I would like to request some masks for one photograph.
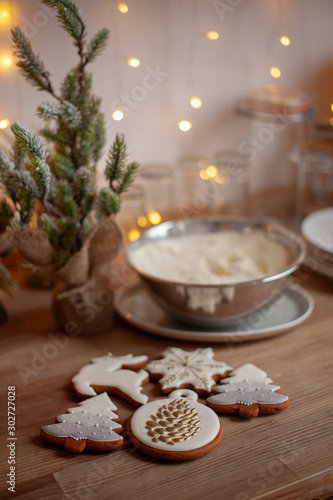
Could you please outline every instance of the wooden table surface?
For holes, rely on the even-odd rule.
[[[123,500],[207,499],[248,500],[300,499],[307,500],[330,498],[333,493],[333,394],[332,390],[333,360],[333,282],[301,268],[294,278],[314,297],[315,305],[313,313],[304,323],[288,333],[265,340],[240,344],[213,344],[216,358],[236,367],[250,361],[265,370],[290,398],[290,407],[279,414],[244,420],[236,416],[220,416],[224,429],[223,441],[214,451],[199,459],[185,462],[167,462],[149,457],[134,449],[125,437],[125,446],[107,454],[89,452],[76,455],[68,453],[62,448],[43,442],[39,436],[40,426],[54,422],[54,417],[79,403],[69,386],[70,377],[93,357],[102,355],[110,351],[115,355],[131,353],[135,355],[147,354],[150,359],[158,358],[163,350],[171,345],[189,350],[210,344],[174,341],[143,333],[128,325],[119,318],[111,332],[104,334],[69,338],[59,333],[50,309],[52,294],[49,290],[22,288],[4,301],[9,315],[9,322],[0,326],[1,378],[1,402],[3,410],[1,421],[1,468],[1,498],[40,499],[108,499]],[[16,386],[16,494],[8,493],[4,478],[9,471],[7,440],[7,386]],[[132,406],[114,397],[123,425],[133,410]],[[155,382],[148,382],[143,391],[153,399],[162,396]]]

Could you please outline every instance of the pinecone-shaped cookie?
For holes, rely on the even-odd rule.
[[[190,439],[197,434],[200,429],[200,421],[199,416],[195,409],[184,399],[176,399],[171,401],[168,405],[162,405],[158,410],[155,415],[151,415],[151,419],[146,422],[146,429],[148,429],[148,435],[152,437],[152,441],[156,442],[160,441],[171,445]]]
[[[214,411],[197,401],[198,397],[196,393],[187,389],[179,389],[171,393],[168,398],[149,402],[143,405],[131,415],[127,424],[127,433],[130,440],[137,449],[152,456],[168,460],[186,460],[200,457],[211,451],[220,443],[223,431],[221,422]]]

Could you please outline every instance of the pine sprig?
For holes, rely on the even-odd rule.
[[[40,139],[31,131],[22,125],[21,125],[16,122],[10,127],[15,136],[17,145],[20,150],[24,151],[33,156],[45,161],[48,154],[44,145],[42,145]]]
[[[34,53],[30,42],[22,32],[19,27],[16,27],[11,30],[13,42],[15,49],[14,53],[18,58],[17,66],[20,68],[22,74],[29,83],[41,90],[45,90],[51,93],[54,97],[58,99],[54,91],[49,78],[49,74],[46,70],[43,63],[39,58],[39,56]]]
[[[104,28],[99,31],[92,39],[88,44],[85,56],[84,64],[86,65],[95,61],[95,60],[103,51],[105,49],[110,32],[108,29]]]
[[[56,102],[50,102],[46,103],[42,103],[37,109],[37,116],[45,121],[58,119],[60,115],[60,111],[59,104]]]
[[[60,26],[71,36],[75,39],[77,43],[83,39],[85,28],[84,23],[79,10],[75,4],[70,0],[41,0],[41,3],[51,8],[57,12],[57,16]]]
[[[106,164],[105,173],[106,177],[109,181],[111,187],[112,183],[120,179],[127,157],[127,146],[125,140],[124,134],[117,134],[114,142],[109,152]]]
[[[117,191],[118,194],[122,193],[127,190],[129,186],[132,182],[134,179],[134,177],[139,168],[139,164],[136,162],[132,162],[131,164],[127,166],[122,179],[118,188]]]

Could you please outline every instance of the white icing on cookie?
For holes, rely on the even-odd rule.
[[[280,386],[268,384],[260,382],[248,382],[242,381],[244,382],[231,383],[218,385],[214,387],[214,393],[227,393],[237,391],[241,391],[250,392],[259,390],[272,391],[277,391],[280,387]]]
[[[288,397],[275,392],[270,390],[260,388],[250,392],[242,390],[238,390],[231,392],[223,392],[207,398],[207,402],[212,403],[216,405],[233,405],[238,404],[242,405],[249,406],[253,404],[272,405],[277,405],[288,401]]]
[[[100,427],[89,427],[82,425],[71,423],[60,423],[58,424],[54,424],[43,426],[42,429],[45,433],[51,436],[57,437],[64,438],[70,437],[77,440],[85,440],[89,439],[90,441],[103,442],[122,441],[123,439],[120,435],[116,433],[112,430]]]
[[[113,412],[117,410],[116,406],[109,397],[106,392],[104,392],[96,396],[78,403],[78,407],[70,408],[66,409],[70,413],[74,413],[78,412],[81,413],[85,413],[92,416],[100,416],[107,417],[113,419],[117,419],[118,415]]]
[[[163,359],[150,362],[146,367],[149,372],[153,374],[160,374],[164,376],[159,380],[162,390],[165,390],[174,387],[176,388],[186,384],[192,385],[195,389],[204,391],[210,393],[213,385],[217,383],[212,377],[217,375],[222,376],[228,371],[233,369],[225,363],[213,359],[214,353],[211,348],[199,348],[191,352],[185,351],[179,348],[170,348],[163,352]]]
[[[85,413],[70,413],[66,414],[58,415],[57,420],[58,422],[67,423],[71,423],[88,427],[98,427],[115,430],[116,429],[120,429],[123,427],[118,423],[113,421],[111,418],[98,416],[92,416]],[[116,418],[118,416],[115,414]]]
[[[247,363],[229,373],[227,378],[224,379],[220,382],[223,384],[235,383],[240,382],[261,382],[267,384],[271,383],[273,381],[267,377],[267,373],[254,365],[250,363]]]
[[[77,393],[87,396],[96,396],[96,393],[92,386],[100,386],[111,387],[120,391],[128,395],[131,399],[140,404],[144,404],[149,400],[147,396],[141,393],[143,381],[149,377],[148,373],[144,370],[140,370],[138,373],[131,370],[123,369],[119,369],[124,365],[128,366],[133,365],[137,365],[143,363],[148,359],[147,356],[138,356],[134,357],[130,354],[126,356],[115,357],[109,352],[108,355],[91,359],[91,363],[81,368],[79,372],[72,378],[72,382]]]
[[[164,412],[160,411],[164,404],[167,410],[173,401],[178,401],[174,398],[167,398],[160,400],[156,400],[145,405],[136,410],[132,416],[130,425],[133,435],[142,443],[152,448],[159,450],[165,450],[175,452],[190,451],[201,447],[213,441],[220,431],[220,422],[215,412],[209,408],[191,399],[182,398],[180,402],[187,401],[192,410],[197,414],[197,418],[191,429],[195,426],[194,432],[190,431],[190,438],[171,444],[161,441],[154,442],[149,429],[149,422],[155,419],[161,418],[161,426],[167,427],[170,424],[163,419]],[[170,426],[174,425],[171,411],[171,421]],[[187,425],[185,420],[184,425]]]
[[[178,398],[178,399],[182,398],[186,398],[191,400],[196,401],[198,400],[198,394],[195,392],[189,389],[179,389],[172,392],[167,396],[170,398]]]

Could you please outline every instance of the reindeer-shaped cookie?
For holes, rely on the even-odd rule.
[[[140,368],[146,364],[148,357],[143,355],[139,356],[129,355],[116,357],[109,353],[104,356],[93,358],[90,364],[84,366],[80,370],[72,379],[72,387],[77,396],[81,399],[85,399],[96,395],[105,391],[110,394],[116,395],[137,406],[144,404],[148,401],[148,397],[142,393],[142,387],[149,381],[149,375],[144,369],[138,372],[132,371]]]

